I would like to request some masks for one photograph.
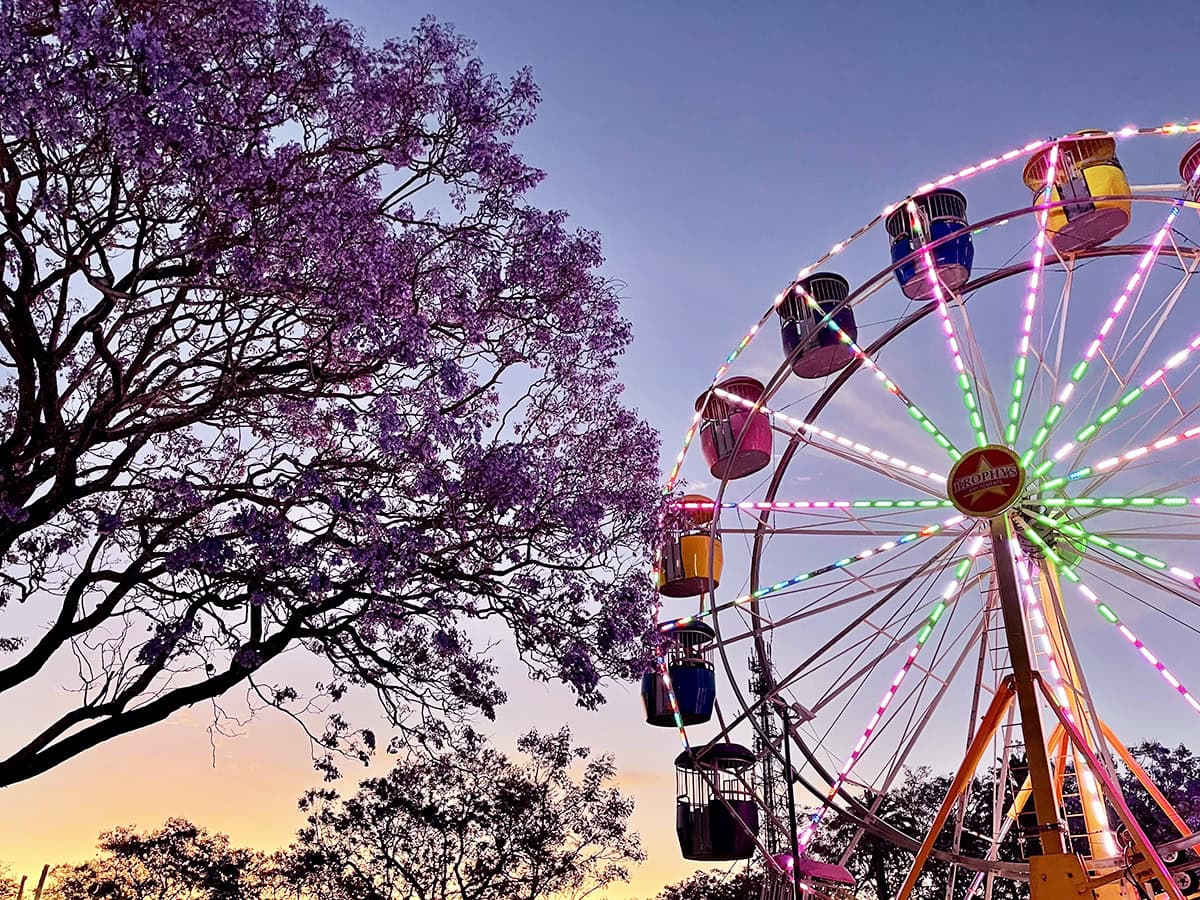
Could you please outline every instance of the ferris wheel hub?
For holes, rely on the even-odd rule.
[[[1005,512],[1021,500],[1026,478],[1018,453],[1002,445],[989,444],[969,450],[954,464],[947,480],[947,495],[952,504],[965,515],[978,518],[992,518]]]

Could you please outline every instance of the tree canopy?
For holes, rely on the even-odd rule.
[[[526,733],[518,742],[521,758],[511,759],[469,732],[454,746],[434,755],[412,754],[383,776],[362,781],[351,797],[327,789],[309,791],[300,801],[308,820],[290,847],[272,854],[232,846],[228,838],[176,817],[145,833],[126,826],[101,835],[98,856],[84,863],[55,868],[48,900],[462,900],[577,900],[628,877],[628,866],[644,859],[638,836],[627,828],[634,803],[613,786],[613,760],[573,745],[567,728],[553,734]]]
[[[386,777],[364,780],[355,795],[344,799],[331,789],[309,792],[301,803],[309,818],[288,855],[292,882],[303,886],[312,896],[346,900],[400,900],[411,897],[433,900],[533,900],[540,897],[580,898],[628,877],[628,863],[644,860],[637,835],[627,830],[634,803],[609,784],[615,775],[611,757],[590,758],[588,749],[572,747],[566,728],[553,735],[526,734],[517,744],[527,759],[519,764],[472,739],[462,748],[429,758],[417,757],[394,768]],[[573,766],[582,767],[577,780],[571,776]]]
[[[126,826],[101,835],[98,845],[101,855],[84,863],[55,869],[50,895],[55,900],[144,900],[268,900],[271,896],[269,870],[264,855],[251,850],[232,847],[226,835],[214,834],[181,818],[170,818],[159,828],[142,833]]]
[[[355,685],[374,692],[400,735],[423,737],[436,723],[492,710],[505,699],[484,641],[511,641],[534,677],[567,682],[585,707],[602,702],[602,680],[642,672],[654,599],[645,574],[659,511],[656,434],[621,402],[614,364],[631,337],[594,232],[569,229],[565,212],[531,206],[527,196],[544,176],[516,153],[512,141],[533,118],[539,94],[528,70],[504,80],[485,71],[468,39],[431,19],[377,48],[306,0],[206,0],[181,7],[129,0],[15,0],[0,9],[0,271],[0,557],[0,699],[62,683],[75,705],[50,709],[0,762],[0,786],[31,778],[96,745],[239,687],[252,701],[298,712],[334,702]],[[302,716],[318,749],[367,756],[376,738],[351,727],[334,708],[323,729]],[[324,663],[313,683],[282,682],[270,663],[301,648]]]

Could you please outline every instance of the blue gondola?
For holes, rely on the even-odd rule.
[[[941,283],[950,290],[957,290],[970,279],[974,250],[966,216],[967,204],[965,196],[956,190],[941,188],[918,197],[913,201],[921,217],[921,226],[925,243],[932,243],[953,234],[957,236],[939,245],[931,251],[935,271]],[[891,241],[891,260],[897,264],[909,256],[918,245],[910,211],[906,203],[890,214],[884,223]],[[915,300],[929,299],[935,295],[921,255],[895,268],[895,275],[905,296]]]
[[[683,725],[693,725],[710,721],[714,706],[716,685],[714,668],[707,656],[707,646],[716,635],[711,627],[702,622],[692,622],[671,632],[671,643],[667,650],[667,668]],[[676,723],[667,686],[660,672],[655,671],[643,675],[641,691],[646,720],[648,724],[664,727],[675,727]]]
[[[687,860],[726,861],[752,858],[756,849],[755,837],[760,829],[757,803],[738,775],[756,763],[754,754],[744,746],[731,743],[719,743],[700,751],[686,750],[675,759],[677,787],[676,828],[682,854]]]
[[[856,342],[858,333],[852,308],[846,306],[832,316],[832,325],[821,320],[845,301],[849,293],[849,282],[839,274],[818,272],[794,283],[777,309],[781,322],[783,350],[795,374],[805,378],[822,378],[848,365],[854,358],[854,352],[842,335]],[[810,296],[820,308],[819,314],[808,301]]]

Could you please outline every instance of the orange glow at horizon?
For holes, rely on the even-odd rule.
[[[95,855],[99,834],[123,824],[150,830],[172,816],[183,817],[213,832],[227,834],[234,845],[269,851],[287,846],[304,820],[295,803],[303,791],[321,783],[320,775],[312,769],[305,740],[293,723],[276,716],[262,716],[236,738],[216,738],[215,757],[202,711],[183,711],[161,725],[113,740],[37,778],[0,790],[0,863],[8,864],[14,877],[25,875],[35,884],[43,864],[79,863]],[[651,767],[663,756],[657,748],[644,755],[635,748],[617,755],[617,786],[637,800],[630,826],[640,833],[648,861],[632,867],[630,883],[616,883],[600,896],[616,900],[653,898],[664,885],[687,877],[700,867],[681,858],[674,834],[674,781],[668,755],[663,768]],[[601,722],[576,720],[572,722],[579,742],[604,750],[590,732],[606,730]],[[623,697],[589,719],[625,719],[629,711]],[[347,763],[337,789],[345,793],[368,771]],[[501,751],[513,753],[513,741],[499,733],[494,740]],[[389,757],[382,755],[369,774],[386,767]]]

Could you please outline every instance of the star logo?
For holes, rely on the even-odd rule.
[[[987,445],[969,451],[956,462],[947,480],[948,497],[957,509],[967,515],[983,518],[996,516],[1008,509],[1019,499],[1024,486],[1025,476],[1018,457],[1011,449],[998,445]]]

